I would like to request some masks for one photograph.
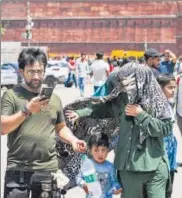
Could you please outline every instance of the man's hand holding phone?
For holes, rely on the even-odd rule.
[[[51,87],[43,86],[42,87],[40,94],[36,97],[31,99],[31,101],[29,101],[26,105],[27,110],[31,113],[39,113],[43,107],[47,106],[47,104],[48,104],[53,92],[54,88],[55,87]]]
[[[39,95],[38,97],[32,98],[32,99],[31,101],[27,103],[26,108],[27,108],[29,112],[34,113],[38,113],[40,112],[42,107],[47,105],[49,101],[49,99],[41,100],[41,98]]]
[[[41,91],[39,95],[40,99],[40,101],[48,99],[50,99],[52,95],[54,88],[55,87],[49,87],[45,85],[43,86],[42,87]]]

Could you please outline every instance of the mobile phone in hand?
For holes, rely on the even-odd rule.
[[[40,101],[50,99],[52,95],[54,88],[55,87],[48,87],[47,85],[43,85],[40,93],[39,96],[41,98]]]

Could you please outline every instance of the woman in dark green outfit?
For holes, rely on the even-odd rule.
[[[155,78],[151,69],[145,65],[139,65],[134,63],[130,63],[122,67],[122,68],[108,79],[107,84],[108,95],[103,97],[95,97],[87,99],[81,101],[67,106],[65,110],[73,110],[66,112],[68,118],[75,122],[79,117],[79,119],[72,128],[79,137],[87,140],[94,131],[93,129],[98,128],[108,134],[111,142],[111,149],[114,148],[116,150],[115,161],[116,168],[119,172],[122,184],[123,184],[123,194],[124,198],[142,198],[145,190],[148,198],[165,198],[165,193],[167,182],[169,178],[169,172],[166,155],[165,154],[163,138],[171,133],[172,127],[171,116],[168,102]]]

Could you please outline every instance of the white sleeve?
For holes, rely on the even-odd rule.
[[[106,67],[106,71],[110,71],[110,68],[108,63],[106,63],[105,66]]]
[[[93,63],[90,67],[90,69],[93,73],[93,65],[94,67]]]

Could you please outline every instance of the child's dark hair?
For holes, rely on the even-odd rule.
[[[90,149],[94,146],[99,147],[99,146],[103,146],[109,148],[109,139],[107,135],[108,134],[102,133],[96,133],[94,134],[89,138],[88,143],[88,145],[87,143],[89,149]]]
[[[157,80],[160,86],[163,87],[164,87],[170,83],[170,81],[176,81],[174,76],[165,74],[161,75],[160,74],[157,78]]]

